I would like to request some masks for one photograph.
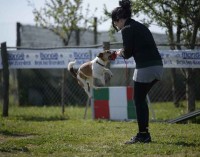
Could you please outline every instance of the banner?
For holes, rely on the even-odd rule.
[[[159,52],[161,56],[163,63],[164,68],[200,68],[200,50],[160,50]],[[118,57],[115,61],[111,62],[111,68],[123,68],[127,65],[128,68],[133,68],[135,67],[135,63],[133,57],[127,60],[125,60],[121,57]]]
[[[71,61],[77,60],[76,61],[75,67],[79,67],[82,64],[86,62],[91,60],[91,59],[96,57],[94,56],[103,50],[101,49],[53,49],[51,50],[22,50],[12,51],[8,51],[9,64],[9,68],[14,69],[38,69],[45,68],[43,69],[54,68],[67,68],[68,63]]]
[[[103,49],[101,48],[74,48],[72,49],[62,49],[40,50],[24,50],[8,51],[9,64],[9,68],[12,69],[37,69],[46,68],[44,69],[53,68],[67,68],[69,61],[77,60],[76,61],[75,67],[77,68],[82,64],[95,58],[98,54],[99,53],[103,51]],[[200,50],[161,50],[158,52],[160,52],[163,62],[164,67],[167,68],[200,68]],[[132,56],[129,60],[125,60],[121,57],[118,57],[115,61],[111,61],[110,66],[112,68],[125,68],[126,66],[129,68],[134,68],[135,66],[135,62]],[[2,61],[0,56],[0,69],[2,69]]]
[[[160,51],[161,56],[163,61],[163,64],[165,68],[200,68],[200,51],[194,50],[176,50],[172,51],[168,50],[170,51]]]

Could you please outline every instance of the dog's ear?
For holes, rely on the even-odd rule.
[[[111,55],[111,51],[109,50],[105,50],[105,53],[110,53]]]
[[[103,53],[101,53],[103,52],[99,53],[97,57],[102,58],[103,57]]]

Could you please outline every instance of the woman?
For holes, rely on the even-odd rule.
[[[151,33],[147,27],[131,18],[132,13],[131,10],[131,4],[129,0],[123,0],[119,2],[120,6],[115,8],[112,12],[112,22],[113,26],[117,31],[121,30],[123,42],[123,48],[117,51],[116,54],[125,58],[126,59],[133,57],[136,63],[136,67],[134,71],[133,77],[134,83],[134,97],[136,109],[137,119],[139,131],[136,136],[132,137],[131,140],[126,142],[125,144],[131,144],[139,142],[146,143],[151,142],[151,138],[148,127],[149,125],[149,112],[148,105],[146,101],[146,97],[148,93],[154,84],[161,79],[163,71],[163,66],[161,57],[157,49],[155,42]]]

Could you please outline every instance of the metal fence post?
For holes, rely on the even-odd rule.
[[[106,50],[110,50],[110,42],[103,42],[103,49]]]
[[[9,98],[9,76],[8,61],[8,56],[6,42],[2,43],[1,44],[1,53],[3,68],[3,111],[2,115],[3,117],[7,117],[8,115]]]
[[[103,42],[103,49],[106,50],[110,50],[110,42]],[[110,79],[109,76],[110,78],[110,75],[106,73],[105,75],[106,85],[106,86],[110,86]],[[108,63],[107,67],[110,69],[110,63]],[[107,78],[108,78],[109,78],[108,80]]]
[[[94,17],[94,45],[96,45],[98,41],[98,39],[96,38],[98,38],[97,25],[97,17]]]
[[[61,101],[62,111],[62,115],[64,115],[65,111],[65,102],[66,98],[65,100],[66,94],[66,80],[67,78],[66,69],[63,69],[62,74],[62,81],[61,96]]]

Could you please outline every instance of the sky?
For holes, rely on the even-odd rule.
[[[35,25],[34,18],[32,11],[32,7],[28,5],[28,0],[4,0],[0,0],[1,7],[0,12],[0,43],[5,42],[7,42],[7,46],[16,46],[16,22],[19,22],[23,24]],[[114,8],[118,6],[119,0],[83,0],[83,8],[86,8],[89,3],[91,11],[91,14],[95,7],[98,10],[94,13],[97,18],[103,16],[103,5],[105,4],[108,9],[108,10],[112,11]],[[111,24],[111,20],[110,20],[106,22],[97,27],[98,31],[105,31],[109,30]],[[45,0],[29,0],[35,4],[36,8],[40,9],[39,8],[44,6]],[[165,33],[163,32],[165,31],[157,26],[153,25],[149,28],[152,32],[161,33]],[[141,19],[137,19],[135,20],[139,20]]]

